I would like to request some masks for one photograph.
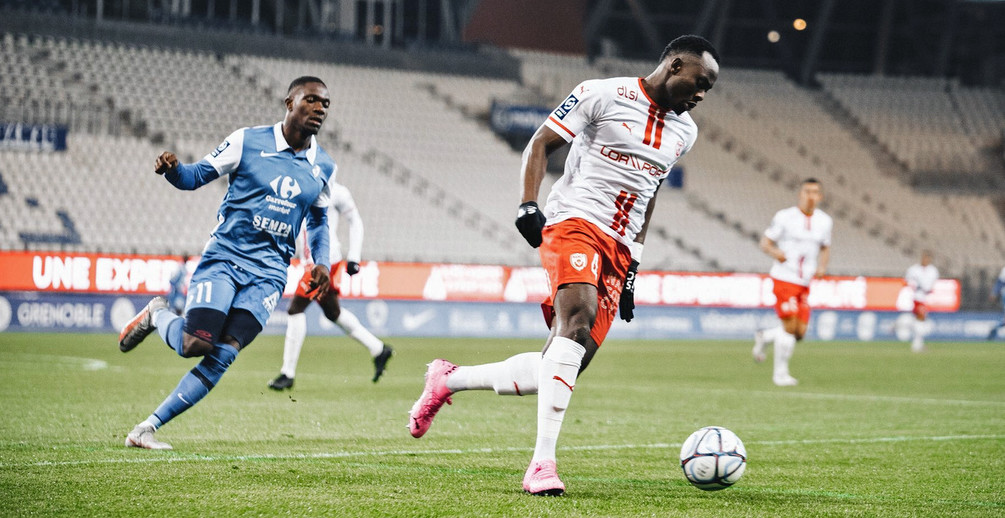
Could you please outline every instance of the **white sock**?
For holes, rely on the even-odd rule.
[[[774,346],[774,377],[789,377],[789,360],[793,354],[796,342],[795,336],[783,330],[776,334]]]
[[[552,340],[542,359],[539,371],[537,439],[534,455],[532,461],[537,462],[548,460],[555,460],[557,440],[581,364],[586,352],[585,348],[573,340],[556,336]]]
[[[492,390],[501,395],[526,395],[538,393],[538,378],[542,357],[541,352],[530,352],[518,354],[500,362],[473,366],[459,366],[447,379],[446,384],[449,389],[454,392],[465,390]]]
[[[362,325],[356,316],[345,308],[341,308],[340,314],[335,323],[348,335],[363,345],[369,350],[371,357],[375,357],[381,353],[383,349],[383,342]]]
[[[306,336],[306,313],[297,313],[299,314],[289,315],[284,345],[283,365],[280,373],[294,379],[300,353]]]
[[[924,349],[924,337],[926,329],[926,323],[927,322],[915,319],[913,327],[912,351],[919,351]]]
[[[785,333],[784,329],[781,324],[774,327],[762,330],[761,332],[761,336],[764,342],[767,343],[775,341],[779,333]]]

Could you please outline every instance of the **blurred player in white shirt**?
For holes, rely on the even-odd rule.
[[[269,382],[268,386],[276,391],[292,388],[300,353],[306,336],[306,309],[313,300],[317,301],[327,318],[341,328],[346,334],[365,346],[373,359],[375,371],[372,381],[377,383],[394,351],[363,326],[355,315],[339,305],[339,281],[343,268],[350,276],[359,273],[364,230],[362,219],[349,190],[345,186],[331,182],[331,201],[328,211],[331,275],[332,282],[329,289],[320,294],[310,292],[310,268],[305,268],[304,277],[298,282],[298,286],[288,310],[289,315],[284,346],[283,366],[278,377]],[[349,245],[344,262],[341,255],[341,248],[337,233],[338,224],[340,217],[347,221],[349,228]],[[309,247],[304,247],[305,260],[309,262]]]
[[[821,185],[818,180],[810,178],[802,182],[799,192],[798,205],[777,212],[760,242],[761,249],[775,260],[769,273],[774,285],[773,289],[776,299],[775,310],[782,323],[777,327],[759,331],[755,334],[754,361],[761,362],[765,359],[765,343],[774,341],[774,358],[773,381],[777,386],[794,386],[799,382],[789,374],[789,364],[796,342],[802,339],[806,332],[810,316],[808,300],[810,282],[816,277],[821,277],[825,274],[829,260],[833,222],[831,217],[817,208],[823,197]]]
[[[523,154],[521,202],[515,225],[531,246],[539,249],[542,263],[548,275],[551,293],[542,306],[550,333],[543,352],[522,353],[498,363],[461,367],[442,359],[433,360],[427,371],[425,389],[410,412],[409,432],[417,438],[425,434],[438,410],[459,390],[493,390],[499,394],[538,394],[537,439],[535,450],[523,480],[524,491],[536,495],[562,495],[566,487],[556,473],[556,442],[579,372],[586,368],[602,343],[621,305],[621,318],[631,321],[633,314],[633,282],[658,187],[676,161],[695,143],[698,128],[688,113],[702,100],[718,78],[718,55],[711,43],[697,36],[683,36],[671,42],[660,57],[657,68],[645,78],[627,77],[585,81],[575,88],[534,135]],[[542,211],[537,204],[548,155],[568,143],[571,147],[563,175],[555,184]]]
[[[911,350],[916,353],[924,351],[924,339],[928,309],[926,304],[927,298],[932,292],[939,277],[938,269],[932,263],[932,255],[930,251],[924,249],[921,254],[920,263],[910,266],[905,275],[905,282],[914,292],[914,303],[912,311],[915,317]]]

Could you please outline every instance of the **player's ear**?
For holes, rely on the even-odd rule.
[[[680,72],[683,67],[683,60],[679,57],[674,57],[671,61],[669,66],[669,70],[670,70],[672,74],[676,74]]]
[[[292,98],[288,96],[284,101],[285,106],[287,110],[288,111],[292,111],[293,102]]]

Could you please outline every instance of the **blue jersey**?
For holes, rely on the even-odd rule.
[[[165,174],[166,179],[180,189],[195,189],[223,175],[228,175],[230,185],[218,211],[218,223],[203,251],[203,259],[228,261],[257,276],[269,278],[285,283],[288,264],[295,251],[296,238],[306,217],[308,234],[316,264],[328,264],[328,227],[325,213],[329,204],[330,192],[328,185],[335,177],[337,165],[312,136],[310,146],[295,154],[282,134],[282,122],[273,125],[238,129],[210,154],[195,164],[179,165],[177,171]]]

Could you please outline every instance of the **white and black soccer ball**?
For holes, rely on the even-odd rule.
[[[683,444],[680,454],[681,466],[686,477],[692,485],[702,490],[711,491],[724,489],[732,485],[740,479],[745,469],[747,457],[744,445],[737,435],[725,428],[716,426],[708,426],[695,431]]]

